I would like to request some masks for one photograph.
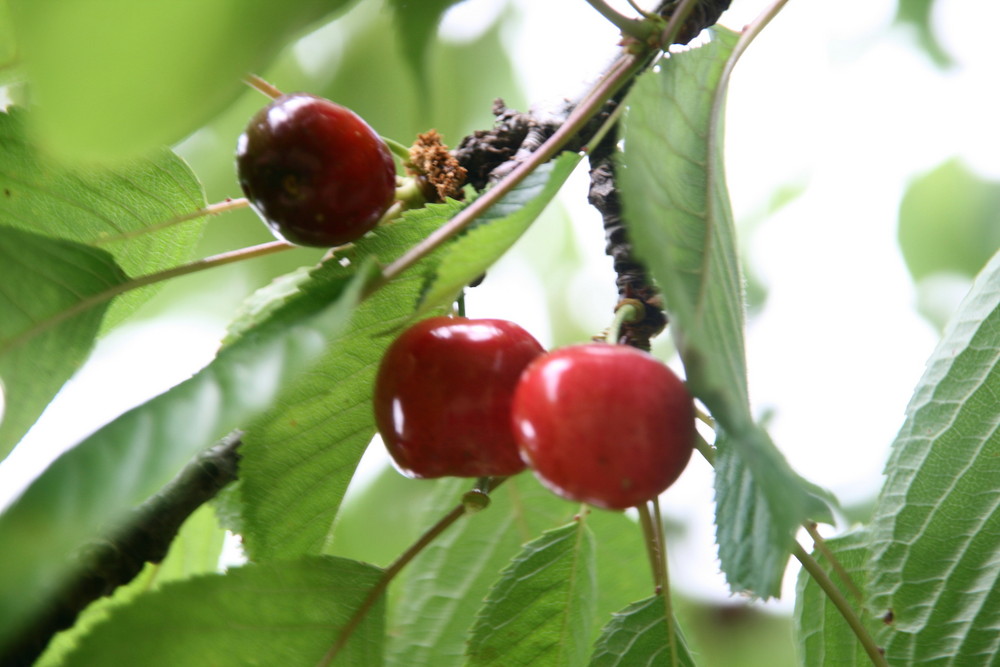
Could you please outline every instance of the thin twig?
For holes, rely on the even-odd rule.
[[[148,563],[160,563],[166,556],[171,544],[184,522],[197,510],[237,477],[241,433],[236,432],[198,455],[182,469],[174,479],[132,511],[121,526],[103,538],[90,541],[72,554],[73,567],[54,594],[46,599],[42,608],[29,625],[20,631],[13,643],[0,647],[0,665],[31,665],[44,651],[55,634],[73,625],[81,611],[101,597],[110,595],[118,588],[132,581]]]

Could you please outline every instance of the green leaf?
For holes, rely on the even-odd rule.
[[[901,250],[910,272],[917,281],[937,272],[955,273],[971,277],[976,275],[1000,247],[1000,183],[986,180],[973,173],[959,160],[953,158],[914,180],[907,189],[900,204],[898,235]]]
[[[195,214],[205,206],[204,194],[195,175],[180,158],[167,150],[158,150],[141,159],[128,160],[111,169],[91,166],[69,166],[55,161],[37,145],[27,128],[32,115],[21,109],[13,108],[0,115],[0,224],[98,247],[112,254],[116,262],[129,276],[136,277],[168,269],[191,259],[204,227],[204,216],[165,227],[161,224],[176,218]],[[159,287],[152,286],[117,297],[110,309],[103,328],[107,330],[121,321],[152,296]],[[94,102],[94,109],[106,110],[106,101]],[[70,110],[80,110],[78,100],[70,105]],[[64,64],[77,61],[70,57]]]
[[[165,583],[186,579],[196,575],[216,573],[225,534],[220,527],[211,507],[204,504],[187,519],[172,542],[166,558],[160,564],[148,564],[132,582],[115,590],[112,596],[99,599],[88,606],[81,614],[71,628],[56,635],[35,667],[55,667],[62,664],[65,657],[96,624],[109,617],[113,609],[128,604],[142,594],[162,587]]]
[[[822,499],[830,499],[827,492],[798,477],[762,428],[755,427],[746,431],[738,442],[734,442],[726,431],[718,429],[716,440],[715,475],[717,540],[720,558],[730,587],[737,591],[751,591],[760,595],[779,596],[782,577],[797,527],[808,516],[821,520],[832,521]],[[786,490],[789,498],[798,500],[809,508],[803,517],[801,505],[780,503],[781,490]],[[804,498],[792,494],[806,494]]]
[[[981,272],[932,355],[912,398],[885,469],[886,480],[877,505],[871,528],[872,606],[878,615],[891,610],[896,622],[882,637],[892,664],[991,665],[1000,647],[1000,492],[1000,348],[1000,252]]]
[[[169,584],[111,612],[108,619],[83,638],[77,650],[70,654],[63,665],[142,665],[146,667],[188,665],[316,665],[331,646],[340,628],[346,623],[381,576],[381,570],[370,565],[331,557],[311,557],[279,563],[250,565],[230,570],[224,575],[205,575]],[[381,665],[384,630],[384,602],[378,602],[359,625],[338,657],[338,665]]]
[[[278,3],[267,0],[214,0],[210,2],[164,2],[112,3],[72,2],[49,3],[26,0],[11,0],[10,6],[17,41],[39,110],[38,127],[47,147],[62,156],[107,160],[142,154],[155,147],[175,143],[219,113],[246,88],[240,79],[248,72],[261,71],[297,33],[316,20],[349,4],[344,0],[294,0]]]
[[[596,591],[595,551],[594,537],[581,518],[565,526],[549,531],[526,545],[500,576],[488,595],[470,635],[468,651],[469,665],[534,666],[538,665],[569,666],[585,664],[589,646],[591,621]]]
[[[567,153],[539,168],[477,220],[472,227],[447,246],[434,270],[422,300],[423,310],[453,300],[462,288],[481,275],[509,249],[537,218],[558,192],[581,159],[579,154]]]
[[[170,480],[192,456],[270,407],[281,388],[319,359],[346,321],[371,273],[365,270],[353,280],[335,278],[315,287],[308,295],[289,303],[280,315],[223,350],[213,362],[190,379],[116,419],[58,458],[0,518],[0,553],[4,553],[4,567],[0,569],[0,643],[17,630],[27,614],[56,587],[67,566],[67,555],[87,540],[95,537]]]
[[[411,319],[422,282],[419,266],[370,296],[354,313],[344,329],[312,371],[285,389],[275,407],[247,429],[243,447],[239,487],[244,545],[254,560],[322,552],[331,535],[334,520],[355,468],[376,430],[371,403],[372,388],[378,363],[400,328]],[[461,207],[457,204],[434,205],[411,213],[356,243],[345,259],[376,258],[383,265],[419,241]],[[350,274],[351,269],[330,260],[324,269],[334,276]],[[279,287],[276,296],[284,299]]]
[[[840,613],[814,579],[803,568],[797,578],[795,608],[796,636],[800,655],[806,667],[834,665],[846,667],[865,667],[871,664],[870,658]],[[826,545],[864,596],[869,572],[868,532],[859,531],[826,541]],[[830,577],[855,609],[871,635],[875,637],[883,625],[882,621],[873,617],[867,608],[860,604],[837,575],[832,573]],[[815,550],[812,555],[826,571],[831,572],[830,563],[821,551]]]
[[[819,491],[797,476],[751,416],[745,360],[743,282],[723,165],[723,115],[729,63],[738,34],[718,27],[706,45],[672,55],[658,70],[641,76],[630,94],[624,124],[624,147],[618,174],[626,223],[636,254],[645,262],[663,293],[671,322],[671,331],[684,364],[689,388],[709,409],[725,435],[718,444],[728,470],[717,476],[720,558],[731,587],[765,597],[776,596],[796,527],[807,517],[826,518],[830,514],[818,497]],[[725,542],[755,526],[744,522],[749,513],[768,526],[765,542],[752,551]],[[738,482],[740,498],[751,504],[725,501],[738,490],[726,487]],[[732,558],[748,553],[752,558]]]
[[[665,605],[662,596],[652,596],[631,604],[619,613],[615,613],[598,640],[591,658],[590,667],[651,667],[673,665],[692,666],[696,663],[691,657],[678,627],[674,624],[676,661],[671,660],[670,638],[668,634]]]
[[[0,376],[3,381],[5,406],[0,427],[0,459],[6,456],[42,412],[61,387],[82,363],[90,352],[108,304],[106,300],[56,324],[51,319],[84,302],[87,298],[124,283],[127,278],[108,253],[101,250],[0,225]],[[42,331],[40,327],[47,322],[54,323]]]
[[[390,0],[390,7],[394,13],[395,25],[401,39],[404,59],[411,69],[421,90],[428,86],[428,74],[426,70],[427,51],[430,44],[434,39],[441,19],[447,9],[462,0],[424,0],[420,3],[409,0]]]

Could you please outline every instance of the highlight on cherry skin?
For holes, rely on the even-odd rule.
[[[515,392],[512,405],[512,424],[520,451],[543,484],[567,499],[617,511],[639,505],[660,495],[681,475],[692,454],[696,436],[694,403],[683,382],[667,366],[649,354],[629,346],[599,343],[589,343],[560,348],[536,360],[525,370]]]
[[[374,411],[379,432],[397,467],[406,475],[419,478],[509,476],[521,471],[526,467],[518,452],[510,427],[511,400],[520,375],[526,366],[545,351],[539,342],[519,325],[505,320],[456,317],[434,317],[419,322],[402,333],[389,347],[380,364],[374,388]]]
[[[396,168],[391,152],[378,134],[353,111],[325,99],[304,93],[294,93],[278,97],[252,117],[237,143],[236,160],[239,183],[251,205],[276,236],[295,244],[319,247],[330,247],[354,241],[375,227],[393,203],[396,185]]]

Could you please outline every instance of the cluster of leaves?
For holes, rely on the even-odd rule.
[[[131,509],[157,492],[195,455],[238,427],[244,431],[240,477],[217,506],[227,525],[241,536],[250,564],[215,572],[222,536],[211,515],[201,511],[186,524],[166,563],[92,608],[49,648],[41,664],[177,664],[320,663],[383,576],[379,555],[352,548],[340,522],[342,500],[375,430],[369,402],[375,369],[393,334],[414,318],[448,309],[458,292],[506,252],[553,198],[581,157],[567,154],[541,167],[479,219],[478,224],[384,285],[377,272],[458,213],[465,204],[453,201],[412,212],[359,242],[348,253],[285,276],[257,292],[235,319],[215,360],[192,378],[116,419],[55,461],[0,518],[0,646],[13,639],[71,572],[68,556],[127,518]],[[717,421],[717,531],[721,565],[734,591],[776,596],[799,524],[828,517],[826,494],[795,475],[751,413],[744,358],[742,278],[722,164],[722,113],[738,35],[719,28],[705,46],[679,53],[635,83],[622,124],[621,194],[635,247],[664,292],[689,385]],[[639,531],[624,514],[582,513],[523,475],[499,487],[488,510],[464,518],[424,550],[364,616],[337,657],[344,664],[662,664],[675,622],[651,593]],[[887,483],[871,526],[829,544],[861,588],[863,617],[895,661],[985,665],[997,649],[998,516],[996,395],[1000,394],[1000,259],[994,258],[981,275],[922,379],[890,462]],[[205,218],[164,227],[163,221],[195,215],[205,204],[198,179],[176,155],[163,151],[98,169],[66,166],[49,158],[25,126],[35,112],[11,109],[0,117],[0,313],[0,370],[7,400],[0,443],[7,453],[88,353],[96,337],[132,314],[150,290],[124,291],[137,278],[189,260]],[[83,123],[101,124],[101,118],[67,118],[45,91],[72,91],[65,68],[45,60],[46,45],[60,35],[30,3],[10,3],[29,78],[41,101],[39,131],[70,154],[145,145],[174,141],[183,127],[197,126],[235,94],[239,74],[269,50],[209,55],[174,64],[165,89],[192,104],[178,126],[113,140]],[[377,479],[365,497],[381,506],[386,543],[402,547],[454,505],[464,489],[460,481],[413,482],[422,492],[403,491],[392,473]],[[814,580],[802,578],[797,610],[802,651],[808,665],[867,659]],[[271,12],[263,23],[272,52],[293,32],[320,17],[299,4],[297,12]],[[108,92],[123,105],[144,104],[127,72]],[[214,22],[201,17],[191,25],[227,30],[226,11],[246,12],[244,3],[219,3]],[[215,75],[227,83],[205,95],[201,58],[223,58]],[[407,41],[417,54],[430,35],[419,22]],[[153,17],[140,18],[191,28],[180,14]],[[56,22],[68,32],[81,17],[69,11]],[[682,643],[676,650],[679,664],[696,664]],[[892,610],[892,624],[872,620]]]

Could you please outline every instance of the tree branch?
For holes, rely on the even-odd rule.
[[[141,572],[146,563],[159,563],[164,559],[181,526],[194,511],[218,494],[221,489],[237,478],[241,433],[234,433],[215,446],[199,454],[170,482],[159,492],[137,507],[122,525],[111,531],[105,539],[92,541],[70,557],[74,560],[73,570],[58,591],[12,644],[5,647],[0,655],[0,664],[9,667],[29,666],[40,656],[56,633],[73,625],[79,613],[95,600],[112,594],[117,588],[130,582]]]

